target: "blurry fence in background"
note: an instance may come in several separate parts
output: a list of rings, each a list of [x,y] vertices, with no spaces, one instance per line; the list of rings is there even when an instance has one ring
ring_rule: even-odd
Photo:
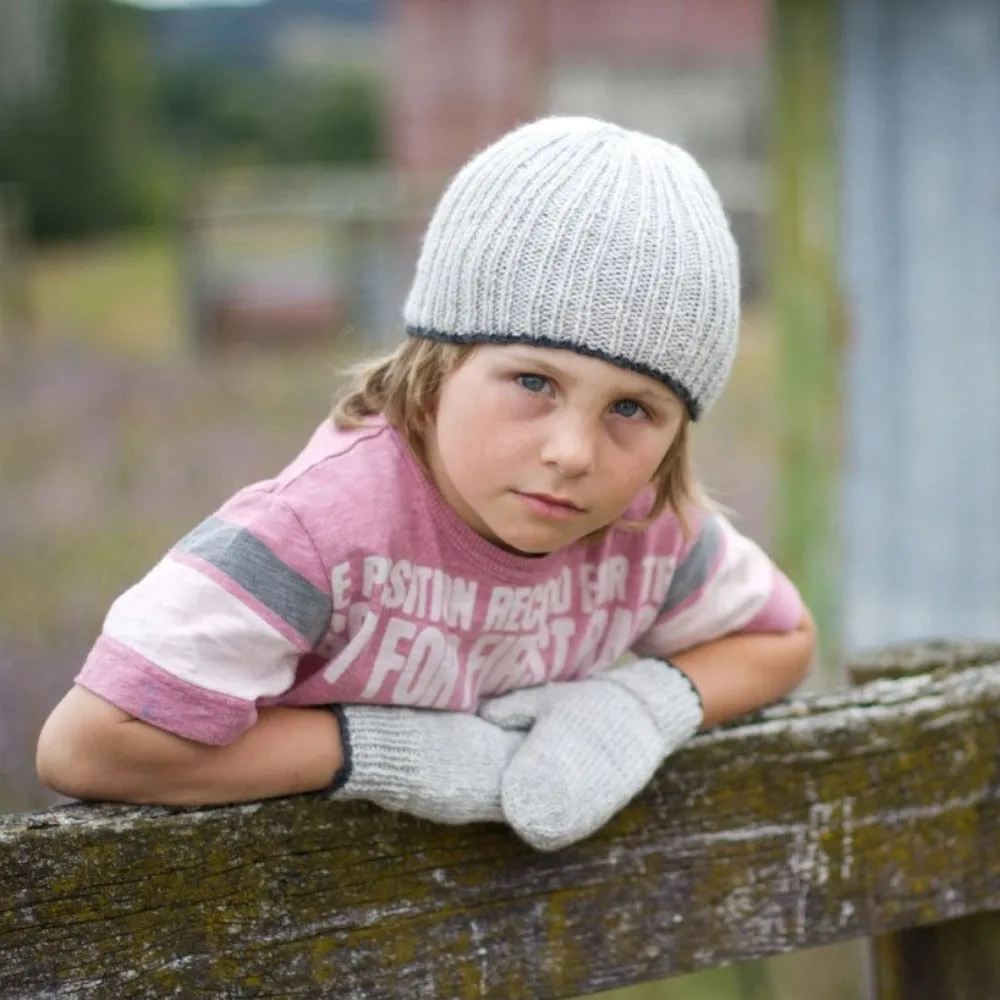
[[[346,332],[376,351],[397,342],[402,323],[401,309],[412,275],[422,230],[448,177],[431,177],[390,170],[343,171],[320,168],[246,170],[202,182],[189,197],[178,227],[178,260],[185,314],[192,343],[201,348],[248,343],[282,346],[329,341]],[[761,219],[765,210],[766,177],[758,167],[734,161],[719,164],[715,180],[726,194],[737,236],[744,245],[744,293],[751,298],[759,289]]]
[[[32,304],[28,271],[29,252],[27,228],[27,206],[18,188],[8,185],[0,185],[0,356],[21,353],[25,349],[33,325]]]
[[[420,234],[441,183],[415,182],[391,171],[344,172],[302,169],[250,172],[202,185],[184,213],[179,233],[179,256],[184,298],[191,337],[200,348],[252,342],[288,346],[298,343],[328,341],[347,331],[370,349],[387,348],[399,341],[402,305],[416,256]]]

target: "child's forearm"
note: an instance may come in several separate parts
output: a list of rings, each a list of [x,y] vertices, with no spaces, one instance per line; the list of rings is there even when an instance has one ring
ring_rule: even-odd
[[[180,745],[168,751],[168,757],[176,755],[177,767],[159,765],[153,787],[146,794],[140,782],[134,788],[129,801],[204,805],[243,802],[321,789],[329,785],[344,759],[337,720],[329,710],[278,707],[259,710],[258,722],[231,744],[223,747],[209,747],[183,740],[139,722],[127,724],[143,727],[132,742],[141,755],[149,747],[151,757],[155,757],[158,744],[175,741]]]
[[[708,727],[739,716],[777,700],[787,694],[803,680],[809,669],[815,651],[815,630],[811,619],[807,613],[796,630],[786,633],[739,633],[700,645],[670,657],[671,661],[691,678],[702,697],[705,713],[703,725]]]
[[[231,744],[221,747],[207,746],[174,735],[137,720],[83,688],[75,687],[54,711],[42,731],[38,747],[38,773],[42,782],[60,793],[76,798],[178,805],[224,804],[297,793],[326,787],[343,762],[338,724],[332,712],[325,709],[272,708],[260,710],[258,723]]]

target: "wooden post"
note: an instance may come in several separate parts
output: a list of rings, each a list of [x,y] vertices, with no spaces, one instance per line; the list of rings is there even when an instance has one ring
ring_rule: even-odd
[[[775,516],[775,553],[780,563],[801,589],[819,624],[825,663],[839,663],[836,516],[839,439],[840,306],[836,275],[836,198],[833,82],[836,64],[837,0],[775,0],[772,10],[773,122],[773,161],[774,171],[771,294],[780,347],[776,429],[780,453]]]
[[[29,287],[27,211],[23,196],[12,186],[0,186],[0,344],[4,353],[13,356],[22,355],[27,348],[33,323],[32,301]]]
[[[981,1000],[1000,984],[1000,912],[986,912],[926,926],[895,931],[872,938],[872,1000]],[[933,672],[952,673],[1000,661],[1000,643],[919,643],[890,647],[848,665],[851,678],[855,685],[882,679],[899,679]],[[994,838],[996,830],[982,830],[982,836]],[[959,883],[955,888],[956,898],[964,891]]]
[[[206,243],[209,237],[209,221],[206,195],[200,183],[196,181],[191,183],[191,191],[180,208],[176,224],[176,242],[179,278],[179,291],[183,304],[183,313],[186,325],[186,339],[197,353],[212,347],[216,331],[207,296],[208,281]]]

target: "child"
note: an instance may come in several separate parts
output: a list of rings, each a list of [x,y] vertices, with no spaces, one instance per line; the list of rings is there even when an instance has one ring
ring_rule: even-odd
[[[708,409],[723,387],[736,349],[739,314],[738,256],[716,192],[691,156],[660,140],[586,118],[549,118],[516,129],[472,159],[451,182],[429,224],[405,310],[408,338],[393,355],[369,367],[296,459],[277,477],[239,491],[114,603],[72,690],[53,712],[39,737],[38,770],[44,783],[69,796],[174,804],[235,802],[320,789],[448,823],[505,819],[527,842],[548,850],[587,836],[643,788],[661,762],[698,730],[778,699],[802,680],[815,645],[812,623],[793,587],[758,548],[703,502],[688,464],[688,425]]]

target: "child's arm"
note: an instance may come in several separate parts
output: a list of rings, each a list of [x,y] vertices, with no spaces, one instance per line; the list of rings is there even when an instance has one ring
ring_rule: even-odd
[[[443,822],[502,819],[499,806],[500,773],[521,738],[473,716],[372,706],[346,706],[335,714],[328,708],[257,707],[260,702],[290,689],[303,656],[315,651],[332,624],[333,599],[329,572],[297,511],[268,490],[251,487],[179,542],[150,572],[115,601],[74,688],[52,714],[39,737],[37,767],[42,782],[71,797],[151,803],[195,805],[233,803],[336,786],[337,798],[360,798]]]
[[[670,657],[670,661],[688,676],[700,694],[704,710],[703,727],[709,727],[740,716],[784,697],[805,679],[813,659],[816,642],[815,626],[808,610],[803,609],[802,617],[794,629],[784,632],[735,633],[699,644]]]
[[[41,732],[37,749],[37,770],[42,783],[57,792],[75,798],[180,805],[204,805],[241,802],[325,788],[344,761],[337,718],[327,709],[272,708],[259,710],[257,723],[226,746],[211,746],[180,737],[135,718],[84,688],[75,685],[50,715]]]
[[[525,737],[466,714],[376,706],[342,706],[334,710],[278,707],[260,710],[257,723],[226,746],[208,746],[165,732],[136,719],[78,685],[66,696],[45,724],[38,744],[37,767],[42,782],[60,793],[76,798],[176,805],[226,804],[329,788],[337,798],[364,800],[439,822],[456,824],[503,819],[500,801],[501,775]]]

